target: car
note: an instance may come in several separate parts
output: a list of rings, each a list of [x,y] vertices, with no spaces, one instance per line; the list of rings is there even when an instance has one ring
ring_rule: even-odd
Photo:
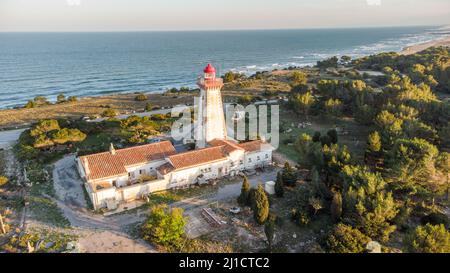
[[[231,207],[229,211],[234,214],[237,214],[241,212],[241,208],[237,207]]]

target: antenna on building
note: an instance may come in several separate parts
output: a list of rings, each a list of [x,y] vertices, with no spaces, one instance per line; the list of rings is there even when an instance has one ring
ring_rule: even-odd
[[[111,143],[110,146],[109,150],[112,155],[115,155],[116,153],[116,151],[113,145],[113,143]]]

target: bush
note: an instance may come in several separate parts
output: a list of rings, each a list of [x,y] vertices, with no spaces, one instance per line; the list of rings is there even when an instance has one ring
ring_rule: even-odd
[[[167,246],[179,247],[181,243],[182,238],[185,233],[185,227],[187,220],[183,215],[183,209],[179,208],[173,208],[169,210],[166,205],[159,205],[152,208],[151,212],[148,218],[142,226],[141,230],[144,239],[148,241]]]
[[[152,111],[153,109],[153,105],[149,102],[147,102],[145,107],[145,111]]]
[[[34,108],[38,105],[32,100],[29,100],[25,105],[24,108],[31,109],[29,108]]]
[[[58,95],[57,98],[57,103],[62,103],[66,102],[66,98],[64,94],[62,93]]]
[[[327,238],[326,241],[326,247],[329,252],[338,253],[361,253],[365,252],[367,244],[372,240],[358,230],[343,224],[337,224]]]
[[[250,204],[250,184],[247,177],[245,175],[243,181],[243,182],[241,190],[241,193],[237,200],[240,205],[242,206],[246,206]]]
[[[0,176],[0,187],[5,185],[9,182],[8,178],[4,176]]]
[[[446,229],[444,225],[435,225],[427,224],[424,226],[420,226],[416,228],[416,230],[406,237],[405,242],[405,251],[412,253],[450,253],[450,232]]]
[[[116,116],[117,114],[117,113],[114,109],[110,108],[109,108],[104,111],[103,112],[101,115],[103,116],[101,117],[107,117],[112,118]]]
[[[139,94],[135,97],[135,101],[146,101],[148,98],[145,94],[141,93]]]
[[[78,100],[79,99],[75,96],[69,96],[67,99],[68,102],[77,102]]]
[[[284,188],[282,176],[281,172],[278,172],[277,175],[277,177],[275,185],[275,193],[277,197],[283,197],[284,193]]]
[[[264,190],[263,186],[260,184],[254,193],[253,204],[252,206],[254,214],[254,218],[257,223],[261,225],[264,224],[268,217],[269,213],[269,201],[266,193]]]
[[[332,144],[337,144],[338,142],[338,134],[336,130],[337,129],[332,129],[328,131],[327,134],[330,138]]]

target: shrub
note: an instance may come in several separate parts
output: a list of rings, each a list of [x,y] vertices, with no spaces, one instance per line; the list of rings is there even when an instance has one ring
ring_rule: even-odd
[[[145,111],[152,111],[153,109],[153,105],[149,102],[147,102],[145,107]]]
[[[405,242],[405,251],[413,253],[450,253],[450,232],[446,229],[444,225],[435,225],[427,224],[424,226],[420,226],[416,228],[416,230],[406,237]]]
[[[57,103],[64,103],[66,100],[66,98],[64,94],[62,93],[58,95],[57,98]]]
[[[32,100],[29,100],[25,105],[24,108],[31,109],[29,108],[34,108],[38,105]]]
[[[75,96],[69,96],[67,99],[68,102],[77,102],[78,100],[79,99]]]
[[[275,193],[277,197],[283,197],[284,193],[284,188],[283,183],[282,174],[283,173],[279,172],[277,173],[277,177],[275,185]]]
[[[0,176],[0,187],[5,185],[9,182],[8,178],[4,176]]]
[[[247,177],[245,175],[244,177],[240,195],[238,198],[238,202],[241,206],[245,206],[250,204],[250,199],[249,201],[250,195],[249,197],[250,191],[250,184]]]
[[[367,244],[372,240],[358,230],[343,224],[337,224],[327,238],[326,241],[326,247],[329,252],[338,253],[361,253],[365,252]]]
[[[183,209],[179,208],[173,208],[169,210],[166,205],[159,205],[152,208],[151,212],[148,218],[144,223],[141,228],[142,234],[145,240],[166,246],[170,246],[179,247],[183,236],[185,233],[185,227],[187,220],[183,215]]]
[[[332,144],[337,144],[338,140],[338,134],[336,130],[337,129],[332,129],[328,131],[327,134],[330,138]]]
[[[269,213],[269,201],[266,193],[261,183],[257,188],[254,194],[253,206],[252,206],[254,214],[254,218],[257,223],[261,225],[264,224],[268,217]]]
[[[145,94],[141,93],[139,94],[135,97],[135,101],[146,101],[148,98]]]
[[[104,111],[103,112],[101,115],[103,116],[101,117],[107,117],[112,118],[116,116],[117,114],[117,113],[114,109],[110,108],[109,108]]]

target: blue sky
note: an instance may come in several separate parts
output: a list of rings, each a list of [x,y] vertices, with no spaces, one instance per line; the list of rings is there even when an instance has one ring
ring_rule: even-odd
[[[202,30],[249,29],[306,28],[350,27],[398,26],[417,25],[450,25],[450,0],[269,0],[123,0],[0,0],[0,31],[126,31],[157,30]]]

